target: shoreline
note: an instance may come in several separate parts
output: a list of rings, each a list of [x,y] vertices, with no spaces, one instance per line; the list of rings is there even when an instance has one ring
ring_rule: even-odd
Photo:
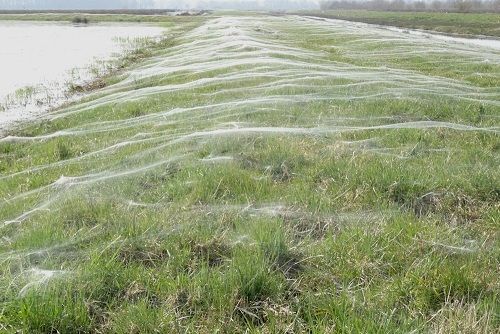
[[[42,120],[53,112],[80,101],[91,94],[109,85],[108,81],[130,67],[146,58],[148,53],[159,43],[163,42],[167,37],[165,28],[153,22],[138,23],[126,22],[92,22],[88,26],[96,25],[127,26],[144,26],[157,27],[161,30],[154,36],[138,37],[127,42],[123,41],[118,42],[116,49],[111,51],[109,56],[102,59],[95,59],[90,63],[75,67],[70,72],[77,71],[79,75],[85,75],[89,77],[78,80],[67,78],[63,81],[52,81],[25,86],[13,91],[4,97],[4,102],[18,91],[30,87],[34,89],[46,90],[38,93],[38,95],[43,94],[52,95],[45,101],[38,100],[36,93],[30,97],[31,101],[24,105],[18,101],[0,110],[0,138],[7,136],[10,131],[18,129],[35,121]],[[30,21],[43,24],[62,23],[57,21],[50,22],[44,21]],[[92,68],[97,68],[97,75],[92,73]],[[25,21],[11,21],[24,23]],[[64,77],[69,76],[64,73]]]

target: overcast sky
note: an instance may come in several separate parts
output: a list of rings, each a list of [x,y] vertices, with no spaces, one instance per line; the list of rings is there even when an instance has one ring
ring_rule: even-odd
[[[101,9],[111,9],[115,8],[120,9],[154,8],[177,9],[219,9],[223,8],[232,9],[279,9],[318,8],[320,0],[189,0],[185,1],[173,0],[0,0],[0,9]]]

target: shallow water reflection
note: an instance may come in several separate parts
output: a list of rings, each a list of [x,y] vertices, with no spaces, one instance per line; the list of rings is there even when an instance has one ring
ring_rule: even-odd
[[[75,25],[66,23],[25,22],[11,21],[0,21],[0,101],[5,102],[7,97],[30,94],[30,87],[25,91],[25,87],[40,86],[49,88],[60,85],[59,90],[64,86],[65,82],[72,80],[84,80],[90,76],[89,66],[99,60],[105,60],[109,59],[123,48],[123,39],[135,39],[143,37],[152,37],[160,35],[163,29],[155,26],[124,24],[103,24]],[[0,123],[6,118],[5,114],[4,117],[0,117]]]

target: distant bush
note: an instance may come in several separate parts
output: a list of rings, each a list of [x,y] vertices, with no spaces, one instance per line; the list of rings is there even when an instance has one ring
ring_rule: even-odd
[[[77,16],[79,17],[75,17],[72,19],[72,23],[79,24],[88,24],[89,22],[87,18],[85,17],[81,17]]]
[[[374,10],[397,11],[422,11],[445,12],[500,12],[500,0],[438,0],[428,1],[418,0],[414,1],[402,0],[370,0],[366,1],[348,0],[331,0],[321,2],[321,9],[353,9]]]

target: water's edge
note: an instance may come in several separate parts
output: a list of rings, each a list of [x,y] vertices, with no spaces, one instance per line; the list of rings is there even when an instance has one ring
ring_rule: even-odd
[[[78,101],[94,92],[98,87],[92,88],[96,82],[102,81],[103,78],[117,74],[125,69],[118,69],[115,65],[121,63],[131,49],[135,50],[148,47],[138,43],[134,45],[130,44],[126,46],[124,42],[115,42],[114,47],[107,50],[107,54],[103,56],[95,56],[90,63],[82,63],[71,69],[70,72],[76,71],[79,77],[71,81],[68,74],[62,74],[55,80],[44,82],[33,82],[21,88],[11,92],[13,95],[26,87],[37,87],[37,95],[31,97],[31,101],[26,104],[21,103],[9,105],[6,109],[4,104],[0,113],[0,137],[4,137],[11,129],[21,128],[34,120],[43,119],[50,111],[59,109],[65,105]],[[132,27],[139,26],[145,28],[152,28],[155,32],[144,33],[144,36],[138,36],[134,35],[130,38],[146,38],[152,40],[161,39],[165,30],[157,25],[151,24],[128,24],[122,25],[104,22],[94,25],[101,27]],[[68,91],[68,84],[67,80],[79,87],[86,87],[85,91]],[[31,22],[34,24],[41,24],[50,25],[51,23],[57,26],[61,22]],[[101,69],[96,73],[90,74],[90,68],[98,67]],[[109,35],[110,39],[120,39],[124,36],[119,36]],[[1,102],[5,104],[7,95],[4,95]],[[43,96],[51,96],[44,100]]]
[[[349,22],[353,24],[382,29],[414,35],[422,37],[439,39],[445,41],[459,43],[469,45],[476,45],[489,47],[500,51],[500,39],[495,39],[494,36],[476,35],[470,35],[448,34],[433,30],[413,29],[395,26],[378,24],[368,23],[360,21],[355,21],[344,19],[329,18],[311,15],[299,15],[299,16],[315,20],[343,22]]]

